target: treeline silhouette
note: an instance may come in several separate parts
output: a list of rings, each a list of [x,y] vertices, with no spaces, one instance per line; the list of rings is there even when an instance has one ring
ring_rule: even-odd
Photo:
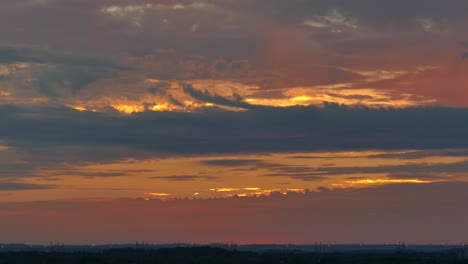
[[[47,264],[57,264],[61,263],[72,264],[128,264],[212,264],[216,263],[239,264],[286,264],[291,263],[300,264],[318,263],[349,264],[353,263],[374,264],[388,264],[392,263],[403,264],[444,264],[457,263],[468,264],[468,260],[458,258],[456,252],[433,252],[429,253],[415,252],[396,252],[392,253],[376,252],[330,253],[290,252],[261,252],[236,251],[210,247],[181,247],[179,248],[155,249],[131,248],[111,249],[100,252],[62,252],[58,251],[44,252],[35,252],[21,251],[0,253],[0,264],[30,264],[34,263]]]

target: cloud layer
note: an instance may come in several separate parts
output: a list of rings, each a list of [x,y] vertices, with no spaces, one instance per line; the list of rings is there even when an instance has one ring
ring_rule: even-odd
[[[33,146],[37,144],[47,146],[65,146],[69,145],[88,146],[128,147],[159,153],[202,153],[312,151],[358,149],[407,149],[462,148],[468,145],[468,127],[463,126],[468,115],[465,109],[457,109],[437,107],[397,109],[382,109],[358,108],[327,104],[325,108],[309,107],[293,107],[285,108],[265,107],[248,111],[234,112],[214,109],[190,113],[180,112],[147,112],[129,116],[114,114],[83,112],[61,107],[22,106],[4,105],[0,109],[5,125],[0,130],[0,137],[10,146]]]

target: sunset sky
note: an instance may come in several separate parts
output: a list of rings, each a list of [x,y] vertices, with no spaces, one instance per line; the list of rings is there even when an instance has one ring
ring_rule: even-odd
[[[0,243],[46,244],[59,241],[69,244],[133,243],[138,240],[153,243],[210,243],[215,242],[312,244],[318,241],[329,243],[452,243],[468,242],[468,68],[468,1],[463,0],[138,0],[0,0]]]

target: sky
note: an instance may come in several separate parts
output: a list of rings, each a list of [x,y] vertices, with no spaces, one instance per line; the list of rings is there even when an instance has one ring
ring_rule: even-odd
[[[281,244],[348,243],[384,243],[455,244],[468,241],[468,211],[464,210],[468,196],[468,39],[466,34],[468,1],[462,0],[352,0],[1,0],[0,10],[0,243],[47,244],[58,241],[70,244],[133,243],[138,240],[153,243],[208,243],[234,241],[240,244],[261,243]]]

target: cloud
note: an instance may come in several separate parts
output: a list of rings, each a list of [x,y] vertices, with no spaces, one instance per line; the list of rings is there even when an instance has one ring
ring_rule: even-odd
[[[392,178],[404,178],[401,176],[409,176],[409,179],[448,179],[452,176],[447,177],[447,174],[468,173],[468,160],[464,161],[449,163],[413,163],[398,165],[362,166],[346,167],[321,167],[317,168],[305,167],[293,167],[289,168],[286,166],[279,168],[285,172],[281,173],[264,175],[267,176],[289,176],[296,179],[311,180],[320,180],[331,176],[359,174],[357,175],[374,174],[387,174]],[[417,178],[419,174],[422,178]]]
[[[293,165],[269,162],[261,160],[247,159],[245,160],[241,159],[237,160],[227,159],[223,160],[219,159],[211,159],[200,162],[204,165],[217,166],[231,168],[233,167],[232,171],[248,171],[265,170],[262,175],[268,177],[288,177],[292,179],[306,181],[319,181],[329,179],[336,176],[357,175],[363,175],[358,177],[354,176],[348,179],[360,179],[365,180],[372,176],[384,174],[391,179],[413,179],[428,180],[432,179],[449,180],[453,180],[462,174],[468,173],[468,161],[464,161],[439,163],[415,162],[396,165],[360,166],[344,167],[346,166],[338,166],[334,164],[324,164],[311,166],[306,164],[302,165]],[[289,158],[295,159],[300,158],[300,159],[319,158],[326,159],[335,158],[339,159],[352,157],[341,156],[339,155],[326,157],[314,156],[298,157],[294,156]],[[366,158],[373,157],[363,155],[361,158]]]
[[[0,46],[0,63],[11,65],[22,63],[24,68],[25,74],[9,78],[14,81],[15,94],[20,89],[27,91],[32,88],[36,88],[40,94],[51,98],[55,98],[60,96],[66,97],[70,91],[73,95],[83,88],[101,79],[108,78],[127,68],[112,60],[95,56],[80,55],[68,53],[23,47]]]
[[[267,169],[268,171],[272,171],[272,173],[263,174],[264,176],[275,177],[289,177],[293,179],[301,180],[306,181],[313,181],[326,179],[326,177],[319,176],[316,172],[317,172],[316,168],[305,166],[298,166],[286,165],[275,163],[271,163],[260,160],[254,159],[212,159],[200,162],[205,165],[225,167],[236,167],[231,171],[254,171],[260,169]]]
[[[406,159],[419,159],[429,157],[463,157],[468,156],[468,150],[464,149],[446,149],[442,150],[428,150],[412,151],[394,152],[379,154],[375,154],[367,156],[369,158],[383,158]]]
[[[185,106],[182,102],[178,100],[172,95],[168,93],[168,88],[169,90],[172,84],[170,82],[166,82],[162,81],[157,83],[148,89],[148,91],[152,94],[160,96],[171,104],[179,107],[183,107]]]
[[[324,12],[331,10],[339,10],[359,19],[368,22],[381,23],[388,22],[400,23],[410,21],[422,17],[432,17],[436,18],[451,17],[449,18],[459,17],[463,18],[463,13],[459,9],[468,7],[467,3],[461,1],[457,1],[444,3],[436,0],[417,0],[410,2],[402,0],[397,0],[389,2],[377,2],[370,0],[358,0],[351,2],[344,0],[331,1],[323,0],[308,1],[294,0],[286,2],[279,0],[273,0],[269,1],[258,1],[256,5],[265,7],[260,12],[255,9],[256,13],[261,13],[269,15],[274,15],[286,21],[296,21],[320,10]],[[279,10],[283,10],[286,12],[274,12]],[[246,6],[239,5],[241,8]]]
[[[101,79],[113,76],[113,74],[107,70],[93,67],[65,66],[57,66],[40,73],[37,80],[40,92],[45,95],[51,97],[56,97],[64,93],[65,87],[70,89],[73,94],[77,92],[81,89]]]
[[[0,180],[3,179],[19,178],[30,177],[34,176],[36,171],[43,169],[48,165],[52,164],[54,163],[48,163],[44,162],[44,163],[35,162],[29,159],[28,162],[15,162],[11,159],[2,158],[5,160],[2,162],[0,162],[0,167],[2,168],[0,171]],[[13,154],[13,157],[18,156]],[[6,157],[7,155],[12,153],[7,153]]]
[[[113,6],[103,7],[101,10],[102,12],[114,17],[121,18],[125,18],[129,20],[134,26],[139,27],[140,27],[145,13],[147,9],[151,8],[153,6],[150,4],[143,4],[141,5],[137,5],[117,6]]]
[[[253,110],[235,112],[209,109],[192,112],[147,112],[126,116],[110,113],[81,112],[64,107],[26,106],[0,105],[0,114],[7,126],[0,127],[0,139],[7,143],[3,145],[22,147],[42,145],[48,146],[119,147],[157,153],[211,153],[264,152],[297,152],[375,149],[423,149],[468,148],[468,128],[463,121],[468,115],[468,109],[429,107],[398,109],[373,109],[362,107],[347,107],[328,103],[323,109],[317,107],[257,108]]]
[[[128,174],[124,172],[89,172],[71,171],[63,171],[54,173],[56,175],[75,176],[79,176],[89,178],[100,178],[117,177],[128,176]]]
[[[414,163],[401,165],[391,166],[364,167],[351,167],[335,168],[328,170],[331,173],[349,174],[352,173],[368,173],[395,172],[430,173],[444,173],[442,172],[451,173],[468,172],[468,161],[460,161],[462,162],[446,163],[438,163],[434,164],[430,163]]]
[[[323,15],[318,15],[308,19],[304,20],[304,25],[315,28],[320,29],[328,29],[332,32],[339,33],[345,30],[354,30],[358,28],[358,21],[354,18],[348,18],[338,10],[334,9]]]
[[[112,97],[115,88],[103,87],[117,85],[126,86],[126,91],[131,91],[138,79],[148,77],[177,82],[205,79],[234,80],[247,84],[258,84],[261,90],[274,89],[282,90],[290,87],[305,86],[310,90],[315,90],[315,86],[348,82],[355,84],[364,77],[352,71],[381,67],[390,70],[405,70],[411,65],[424,65],[429,62],[441,63],[426,54],[436,54],[440,47],[438,43],[424,40],[424,36],[411,34],[415,29],[415,19],[427,20],[447,27],[450,32],[455,31],[457,22],[464,3],[441,4],[431,0],[421,8],[421,2],[417,5],[399,0],[394,3],[376,4],[368,0],[360,0],[352,4],[345,1],[255,1],[183,1],[175,3],[168,1],[138,1],[130,3],[122,0],[100,2],[84,0],[79,2],[61,1],[49,1],[44,5],[36,5],[20,8],[12,1],[3,1],[0,7],[0,30],[8,41],[9,46],[3,47],[0,53],[5,60],[45,62],[61,65],[45,71],[39,83],[43,92],[49,96],[59,97],[58,87],[67,86],[68,90],[75,92],[99,80],[114,77],[113,72],[119,70],[106,65],[102,58],[94,62],[84,62],[92,59],[90,55],[83,57],[72,53],[79,51],[89,54],[104,54],[133,67],[131,73],[125,73],[125,83],[119,78],[113,83],[97,84],[94,93],[109,89],[107,96]],[[359,84],[360,88],[369,88],[384,94],[389,90],[393,96],[400,92],[401,78],[396,78],[394,86],[380,89],[382,84]],[[395,59],[403,52],[413,54],[403,63]],[[426,43],[424,51],[409,44],[419,41]],[[173,96],[166,99],[177,105],[185,101]],[[70,74],[70,68],[59,71],[62,65],[72,65],[74,74]],[[323,32],[334,30],[348,34],[327,34]],[[89,65],[98,65],[106,71],[96,71]],[[193,25],[201,25],[195,33],[190,30]],[[369,100],[356,94],[355,101]],[[47,35],[38,33],[44,27],[48,28]],[[423,88],[416,96],[426,94]],[[403,26],[389,25],[385,23],[396,23]],[[323,94],[332,97],[338,93]],[[231,105],[240,102],[224,102]],[[210,92],[215,96],[222,93]],[[74,22],[83,17],[80,23]],[[91,91],[86,98],[93,96]],[[11,28],[8,24],[18,25]],[[420,58],[415,54],[423,53]]]
[[[42,179],[51,179],[61,176],[102,177],[116,177],[147,172],[154,172],[154,170],[124,170],[120,172],[96,172],[82,171],[75,169],[76,166],[99,162],[114,162],[136,157],[142,159],[152,157],[155,153],[148,153],[135,149],[129,149],[125,147],[111,146],[88,145],[84,146],[67,144],[54,146],[54,152],[40,144],[30,142],[20,142],[0,152],[0,179],[40,177]],[[45,171],[46,174],[40,173]]]
[[[153,87],[148,88],[148,91],[153,94],[162,95],[166,95],[167,91],[167,89],[171,87],[171,83],[169,82],[159,82],[152,86]]]
[[[219,178],[219,177],[214,176],[210,176],[190,175],[175,175],[173,176],[160,176],[148,177],[149,179],[160,180],[177,181],[175,182],[186,181],[193,181],[201,179],[206,180],[215,180]]]
[[[225,97],[215,94],[210,93],[205,91],[205,92],[194,89],[191,85],[187,84],[181,84],[183,87],[183,91],[187,94],[194,98],[203,102],[211,103],[224,106],[242,108],[246,109],[261,108],[261,106],[257,106],[244,102],[242,98],[238,95],[234,93],[234,99],[229,99]]]
[[[275,173],[266,174],[263,176],[272,177],[288,177],[292,179],[306,181],[306,182],[313,181],[319,181],[327,179],[327,177],[315,175],[313,175],[309,173],[302,173],[287,171],[289,172],[285,172]]]
[[[253,165],[257,165],[262,162],[261,160],[253,159],[213,159],[211,160],[205,160],[201,162],[201,163],[205,165],[218,166],[226,167],[235,166],[233,167],[242,166]]]
[[[50,185],[45,185],[26,183],[16,182],[0,181],[0,192],[3,191],[13,191],[30,190],[34,190],[49,189],[54,187]]]
[[[306,166],[289,165],[277,164],[265,164],[261,164],[260,168],[267,168],[274,173],[267,173],[263,176],[272,177],[287,177],[298,180],[307,181],[317,181],[326,179],[328,175],[322,176],[317,173],[317,169],[312,167]]]
[[[67,65],[101,67],[121,70],[127,68],[109,59],[100,58],[95,56],[78,55],[53,51],[23,47],[0,46],[0,63],[30,62],[33,63],[49,63]]]
[[[449,177],[440,175],[440,174],[428,172],[429,173],[422,173],[404,172],[400,172],[398,173],[392,173],[387,176],[390,179],[411,179],[430,180],[450,180],[450,178]]]

